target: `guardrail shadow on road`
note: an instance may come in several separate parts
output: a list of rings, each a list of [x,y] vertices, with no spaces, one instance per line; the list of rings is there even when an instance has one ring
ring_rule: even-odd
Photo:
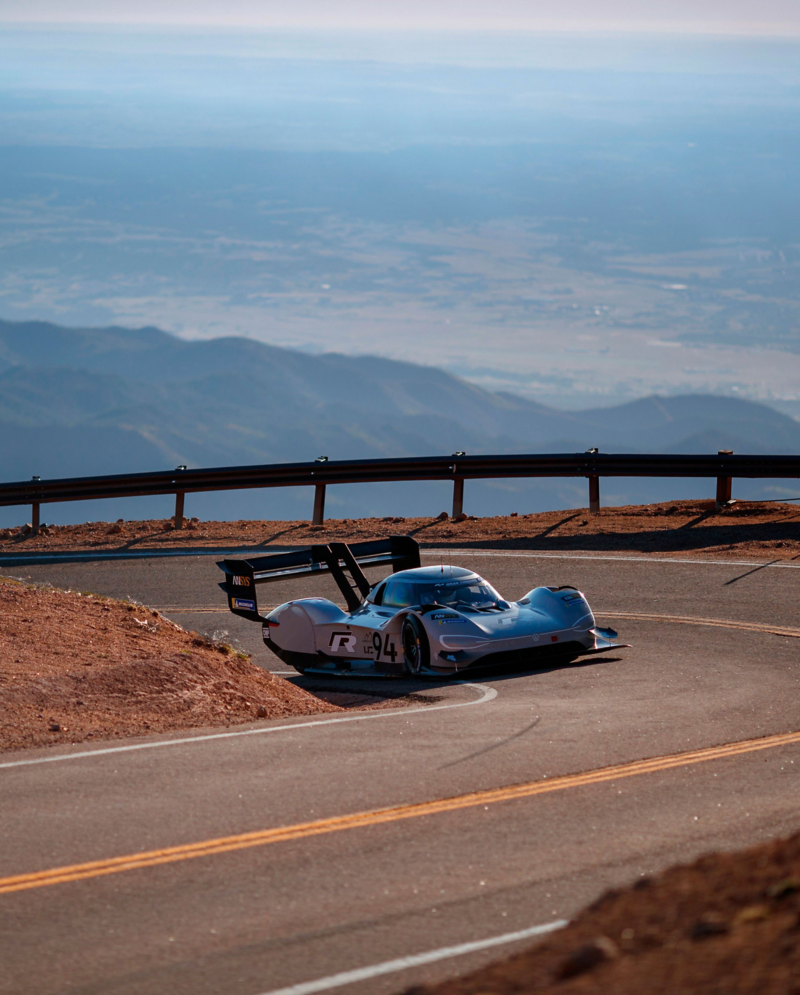
[[[563,536],[553,535],[552,527],[540,535],[472,540],[452,535],[436,540],[435,548],[444,549],[561,552],[711,552],[746,544],[786,543],[794,547],[800,537],[800,513],[797,519],[779,523],[706,525],[694,529],[682,526],[662,531],[642,530],[634,532],[589,532]],[[793,558],[800,559],[799,554]]]

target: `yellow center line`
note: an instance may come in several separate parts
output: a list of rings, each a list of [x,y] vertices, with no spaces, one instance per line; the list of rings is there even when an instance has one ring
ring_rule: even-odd
[[[15,892],[92,878],[258,846],[262,846],[315,836],[494,804],[661,771],[793,744],[800,742],[800,732],[790,732],[616,765],[588,771],[425,802],[367,811],[288,826],[256,831],[139,853],[0,878],[0,894]]]
[[[698,617],[624,611],[609,610],[607,611],[596,611],[595,615],[602,617],[614,617],[647,621],[669,621],[678,624],[688,624],[721,627],[748,631],[763,632],[787,637],[800,638],[800,629],[796,628],[775,626],[767,624],[753,623]]]

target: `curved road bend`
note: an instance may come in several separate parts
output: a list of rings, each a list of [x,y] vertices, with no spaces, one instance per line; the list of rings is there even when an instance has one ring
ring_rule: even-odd
[[[800,639],[742,625],[800,630],[796,569],[733,564],[447,552],[442,558],[478,569],[508,597],[518,597],[536,583],[576,583],[604,621],[616,625],[634,648],[578,666],[533,673],[499,675],[470,685],[425,684],[421,693],[454,707],[399,709],[338,723],[297,720],[253,725],[272,732],[186,742],[186,734],[152,740],[174,740],[169,747],[104,753],[78,746],[57,752],[84,754],[71,760],[0,768],[0,879],[107,859],[114,873],[87,872],[32,888],[8,882],[0,899],[0,993],[218,993],[252,995],[427,951],[481,940],[572,915],[601,891],[713,848],[742,846],[798,827],[800,742],[712,754],[569,779],[569,775],[800,729]],[[259,645],[259,629],[222,612],[214,562],[202,559],[23,567],[21,575],[164,607],[182,625],[214,632],[225,628],[272,670],[286,669]],[[513,944],[349,983],[347,992],[387,992],[470,968],[514,948]],[[310,583],[267,588],[272,603],[312,592]],[[395,816],[330,821],[387,807],[398,809]],[[407,807],[470,794],[467,800],[413,812]],[[144,866],[128,870],[113,859],[138,854]],[[511,785],[531,785],[516,798],[501,790]],[[201,857],[193,846],[224,838]],[[687,617],[734,623],[695,626]],[[25,753],[24,760],[54,755],[44,750]],[[152,855],[177,846],[165,863]]]

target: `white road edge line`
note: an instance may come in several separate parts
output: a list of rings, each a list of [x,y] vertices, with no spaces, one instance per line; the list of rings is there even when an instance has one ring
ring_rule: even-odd
[[[477,550],[468,548],[446,549],[420,549],[420,556],[437,556],[459,554],[483,557],[533,558],[580,560],[601,560],[605,561],[682,564],[721,566],[758,566],[774,568],[800,569],[800,563],[752,561],[734,561],[714,559],[693,559],[647,556],[627,556],[533,552],[511,552],[496,550]]]
[[[271,991],[263,995],[307,995],[366,980],[382,975],[392,973],[489,948],[545,934],[567,926],[568,920],[558,920],[553,922],[486,939],[443,948],[333,975],[312,981],[300,983]]]
[[[0,769],[4,769],[128,752],[240,737],[282,732],[295,729],[391,717],[405,716],[461,707],[467,707],[487,703],[497,697],[498,691],[494,688],[464,681],[452,682],[481,692],[481,697],[471,701],[439,705],[430,705],[414,708],[401,708],[337,717],[263,728],[241,730],[135,744],[11,761],[0,764]]]

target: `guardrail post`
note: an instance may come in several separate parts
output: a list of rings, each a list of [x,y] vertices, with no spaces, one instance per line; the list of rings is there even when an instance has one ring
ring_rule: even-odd
[[[183,529],[184,511],[184,504],[185,492],[177,492],[176,497],[174,523],[174,529]]]
[[[312,525],[322,525],[324,518],[326,487],[325,483],[319,483],[315,485],[315,493],[313,514]]]
[[[40,506],[39,502],[34,502],[32,505],[32,520],[31,524],[32,530],[32,534],[37,535],[40,527]]]
[[[464,478],[460,477],[454,479],[453,492],[452,517],[455,519],[463,513]]]
[[[599,482],[599,475],[589,475],[589,509],[590,513],[598,513],[600,509]]]
[[[731,500],[732,488],[732,477],[719,476],[717,480],[715,506],[715,510],[719,510]],[[719,456],[726,456],[733,455],[733,450],[721,450],[717,452]]]

